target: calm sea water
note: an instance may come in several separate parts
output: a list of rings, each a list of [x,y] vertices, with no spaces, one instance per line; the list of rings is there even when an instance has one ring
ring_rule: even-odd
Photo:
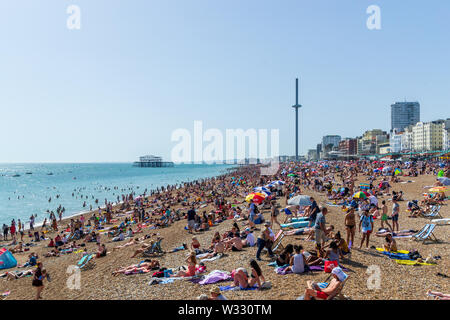
[[[123,193],[129,193],[134,191],[136,195],[142,194],[145,189],[151,190],[159,187],[218,175],[225,172],[231,165],[176,165],[172,168],[143,168],[133,167],[131,163],[97,164],[0,164],[0,224],[10,224],[12,219],[19,219],[23,222],[28,222],[31,214],[37,214],[36,222],[42,221],[48,216],[47,209],[56,212],[56,208],[61,204],[66,210],[64,216],[70,216],[89,209],[90,204],[94,209],[104,205],[105,199],[112,202],[117,201],[117,196]],[[87,206],[83,208],[83,201],[86,201]],[[99,200],[98,206],[95,202],[95,198]],[[57,200],[56,195],[61,195]],[[25,174],[29,171],[33,174]],[[13,175],[20,175],[18,178]]]

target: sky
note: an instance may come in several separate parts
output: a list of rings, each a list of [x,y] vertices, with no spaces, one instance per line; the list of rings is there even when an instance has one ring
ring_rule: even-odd
[[[370,129],[390,130],[390,105],[397,101],[419,101],[421,105],[421,121],[428,121],[449,117],[450,85],[449,1],[335,0],[190,0],[14,0],[0,1],[0,162],[129,162],[144,154],[156,154],[168,159],[174,146],[171,136],[176,129],[183,128],[193,132],[194,120],[202,121],[204,129],[279,129],[280,154],[294,155],[295,151],[295,112],[291,106],[295,103],[295,78],[300,77],[300,153],[304,154],[319,143],[323,135],[336,134],[346,137],[355,137]],[[379,5],[381,12],[381,30],[369,30],[365,24],[370,15],[365,12],[370,5]],[[67,28],[67,9],[71,4],[80,7],[80,30]]]

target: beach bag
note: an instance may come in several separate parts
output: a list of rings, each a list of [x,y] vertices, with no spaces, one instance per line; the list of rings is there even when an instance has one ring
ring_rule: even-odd
[[[333,261],[325,261],[324,264],[324,272],[327,273],[331,273],[331,272],[334,268],[338,266],[338,262],[335,260]]]

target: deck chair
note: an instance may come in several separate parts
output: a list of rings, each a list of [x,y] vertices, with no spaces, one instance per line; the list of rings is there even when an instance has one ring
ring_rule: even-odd
[[[442,218],[441,214],[440,213],[441,206],[437,205],[436,206],[432,206],[430,213],[426,214],[424,214],[421,216],[428,218]]]
[[[161,240],[163,239],[160,239],[154,243],[150,248],[142,253],[143,256],[146,257],[151,257],[155,255],[156,254],[162,254],[164,253],[161,247]]]
[[[272,252],[276,252],[281,251],[285,248],[284,247],[282,244],[282,241],[285,236],[285,234],[283,230],[279,230],[279,231],[276,235],[274,239],[274,243],[272,245]]]
[[[95,264],[94,260],[93,262],[94,254],[88,254],[90,255],[85,255],[78,261],[77,266],[80,270],[87,269],[93,267]]]
[[[421,241],[424,243],[426,242],[424,241],[430,240],[434,242],[437,242],[438,240],[433,233],[434,230],[436,226],[435,224],[428,224],[424,227],[423,231],[424,230],[423,232],[419,232],[418,234],[413,236],[413,239],[416,240]]]
[[[349,298],[342,294],[342,291],[345,284],[349,278],[348,274],[347,277],[341,284],[340,284],[335,293],[329,296],[327,300],[348,300]],[[330,274],[326,279],[326,280],[321,283],[325,283],[328,285],[329,282],[332,276]],[[299,297],[295,300],[304,300],[304,296],[303,295]]]
[[[450,218],[445,218],[441,219],[435,219],[431,220],[431,222],[436,224],[437,225],[450,225]]]

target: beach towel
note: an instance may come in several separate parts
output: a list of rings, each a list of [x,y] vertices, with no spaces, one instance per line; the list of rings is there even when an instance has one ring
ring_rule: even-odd
[[[415,260],[396,260],[394,261],[398,264],[405,265],[437,265],[435,264],[427,263],[423,262],[419,262]]]
[[[256,290],[258,289],[257,285],[252,286],[254,287],[249,287],[241,290],[239,286],[234,287],[230,285],[227,286],[221,286],[219,287],[221,291],[227,291],[244,290]]]
[[[383,249],[379,248],[377,248],[377,251],[387,256],[392,259],[405,260],[410,260],[409,252],[407,251],[402,250],[395,252],[388,252]],[[380,249],[382,250],[379,250]]]
[[[309,225],[309,221],[298,221],[300,222],[296,222],[285,224],[281,224],[281,228],[300,228],[307,227]]]
[[[409,254],[409,251],[403,250],[400,250],[396,251],[391,253],[394,253]],[[377,251],[382,252],[386,252],[384,248],[376,248]]]
[[[152,277],[149,282],[148,284],[150,285],[158,283],[159,284],[165,284],[172,283],[176,280],[190,280],[194,278],[194,277],[190,276],[192,277],[180,277],[162,278],[158,278]]]
[[[275,272],[278,274],[283,275],[288,274],[293,272],[291,270],[287,270],[287,269],[289,265],[285,265],[280,267],[275,268]]]
[[[337,207],[341,207],[342,205],[337,204],[328,202],[325,204],[328,206]]]
[[[219,254],[214,257],[210,258],[201,259],[200,262],[208,262],[213,261],[219,259],[223,256],[223,254]]]
[[[227,281],[232,279],[230,273],[225,271],[217,270],[215,270],[211,272],[206,276],[199,282],[200,285],[211,284],[216,283],[222,281]]]

